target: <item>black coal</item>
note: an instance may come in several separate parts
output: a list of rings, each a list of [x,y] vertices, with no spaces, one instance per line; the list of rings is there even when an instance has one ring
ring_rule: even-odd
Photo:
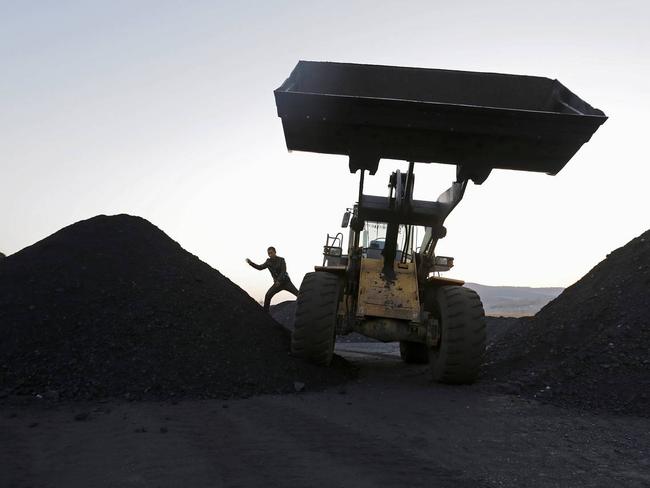
[[[611,412],[650,415],[650,230],[611,253],[580,280],[543,308],[535,317],[524,319],[515,327],[511,327],[492,344],[489,350],[485,378],[502,383],[508,391],[525,393],[555,402]]]
[[[294,382],[300,381],[312,389],[342,381],[348,377],[346,364],[338,358],[330,369],[309,365],[289,356],[289,335],[250,296],[220,273],[185,250],[155,226],[142,218],[125,215],[109,216],[102,215],[74,224],[27,248],[2,260],[0,264],[0,392],[7,394],[32,394],[55,391],[60,398],[85,399],[121,396],[132,398],[199,397],[228,397],[294,390]]]

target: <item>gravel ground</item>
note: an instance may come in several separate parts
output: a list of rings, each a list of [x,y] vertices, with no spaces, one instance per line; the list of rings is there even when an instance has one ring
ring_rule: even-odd
[[[405,487],[471,488],[524,487],[646,487],[650,485],[650,419],[602,414],[596,415],[555,406],[512,395],[482,391],[480,387],[450,387],[429,382],[427,367],[401,363],[397,350],[384,344],[339,344],[336,350],[361,370],[356,381],[318,393],[307,388],[300,394],[258,396],[246,399],[222,400],[185,400],[178,402],[63,402],[52,407],[0,405],[0,486],[20,488],[34,487],[200,487]]]

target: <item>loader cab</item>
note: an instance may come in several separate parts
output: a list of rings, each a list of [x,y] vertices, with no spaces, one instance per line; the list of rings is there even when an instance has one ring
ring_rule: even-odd
[[[383,253],[386,242],[387,224],[382,222],[366,222],[360,234],[361,257],[371,259],[383,259]],[[414,259],[414,251],[417,252],[419,248],[419,243],[416,239],[426,234],[426,228],[419,226],[410,226],[400,225],[398,236],[398,248],[396,256],[396,261],[401,261],[404,255],[404,261],[409,262]],[[323,262],[322,266],[331,267],[346,266],[348,261],[348,254],[344,253],[343,232],[333,235],[327,234],[326,241],[323,247]],[[342,227],[348,227],[350,211],[348,209],[343,218]],[[350,229],[349,242],[354,242],[354,230]]]
[[[381,259],[382,255],[385,245],[385,238],[378,238],[371,241],[370,242],[367,247],[364,248],[364,256],[371,259]]]
[[[383,252],[386,242],[387,224],[380,222],[366,222],[365,226],[361,233],[362,253],[362,257],[370,259],[383,259]],[[398,248],[396,256],[396,260],[401,261],[404,256],[404,261],[411,262],[414,258],[414,252],[418,252],[420,247],[420,243],[418,239],[425,235],[426,228],[421,226],[412,226],[400,225],[398,233]]]
[[[362,253],[362,257],[373,259],[382,259],[382,253],[385,247],[385,242],[387,226],[383,223],[379,222],[366,222],[364,228],[361,232]]]

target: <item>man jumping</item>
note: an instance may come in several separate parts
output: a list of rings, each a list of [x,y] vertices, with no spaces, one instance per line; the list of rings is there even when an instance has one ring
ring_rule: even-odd
[[[269,269],[274,282],[265,295],[264,306],[264,310],[268,313],[272,297],[280,291],[285,290],[297,296],[298,291],[291,281],[286,271],[286,264],[284,258],[277,256],[275,248],[271,246],[267,249],[268,257],[264,264],[260,265],[256,264],[247,258],[246,262],[251,266],[258,270]]]

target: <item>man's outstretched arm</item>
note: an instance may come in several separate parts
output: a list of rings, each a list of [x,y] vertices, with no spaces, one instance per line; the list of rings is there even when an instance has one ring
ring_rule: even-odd
[[[259,265],[253,262],[249,259],[247,257],[246,261],[249,265],[258,270],[262,270],[268,268],[268,261],[261,265]]]

